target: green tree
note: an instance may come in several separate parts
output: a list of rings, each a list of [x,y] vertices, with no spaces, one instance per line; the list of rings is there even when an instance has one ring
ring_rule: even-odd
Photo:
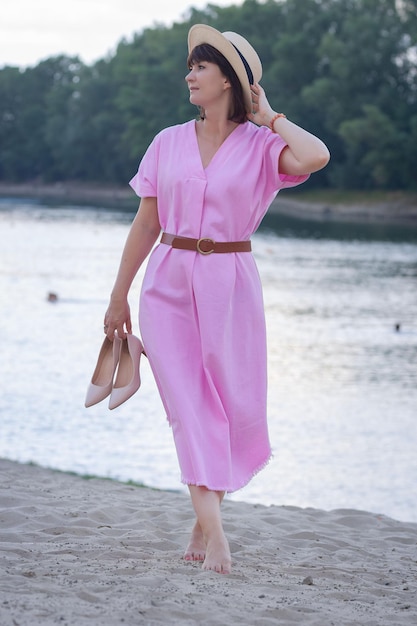
[[[116,102],[124,126],[121,138],[121,146],[128,162],[135,167],[155,134],[165,126],[183,121],[188,117],[186,111],[186,89],[185,82],[187,49],[185,44],[187,29],[182,25],[175,25],[171,28],[161,27],[157,29],[148,29],[136,36],[131,44],[120,43],[113,64],[114,77],[118,86]],[[188,113],[192,112],[190,106]]]
[[[38,178],[51,167],[51,159],[44,132],[47,117],[45,97],[49,87],[49,79],[45,74],[45,62],[32,69],[27,69],[23,71],[13,67],[7,67],[0,72],[0,179],[16,181]]]
[[[416,96],[413,78],[413,63],[410,51],[412,40],[409,30],[409,24],[398,11],[398,4],[393,0],[335,0],[329,4],[330,27],[323,34],[319,48],[320,70],[313,81],[302,89],[301,94],[305,104],[324,115],[326,135],[333,150],[333,166],[329,172],[331,183],[344,187],[352,186],[352,181],[361,186],[369,186],[369,180],[365,182],[366,174],[361,168],[365,159],[356,157],[363,149],[374,153],[374,144],[367,133],[368,140],[361,140],[359,133],[355,132],[355,140],[348,136],[347,129],[365,129],[367,120],[371,125],[375,140],[376,111],[389,121],[389,133],[393,142],[397,135],[397,143],[388,154],[401,162],[410,115],[416,110]],[[372,179],[374,186],[378,186],[377,180],[384,181],[384,186],[396,185],[399,180],[398,176],[386,176],[381,173]],[[374,156],[370,153],[364,162],[374,162]],[[382,138],[377,144],[382,147]]]
[[[415,0],[247,0],[240,6],[219,7],[209,3],[204,10],[191,8],[181,21],[169,27],[157,25],[136,34],[131,41],[121,40],[115,53],[89,67],[83,65],[77,57],[54,57],[24,71],[14,68],[0,69],[0,179],[22,181],[40,177],[46,180],[72,179],[99,182],[125,182],[134,171],[153,137],[163,127],[190,119],[198,112],[190,105],[185,83],[188,29],[192,24],[202,22],[222,30],[235,30],[248,38],[259,52],[264,68],[263,83],[272,106],[323,139],[330,147],[332,158],[329,166],[312,178],[308,185],[366,188],[412,188],[416,186],[417,138],[417,12]]]
[[[374,105],[363,105],[363,115],[354,120],[342,122],[339,132],[345,143],[348,164],[347,168],[358,173],[359,179],[355,183],[356,187],[399,188],[404,187],[404,178],[403,161],[397,159],[398,151],[398,145],[407,146],[407,136],[399,131],[391,118]]]
[[[57,56],[45,61],[41,65],[49,80],[48,88],[45,92],[46,121],[44,127],[45,140],[50,151],[52,161],[51,166],[45,174],[45,178],[52,180],[63,180],[75,177],[77,170],[77,141],[79,137],[78,126],[78,121],[76,113],[80,79],[84,67],[78,57]]]

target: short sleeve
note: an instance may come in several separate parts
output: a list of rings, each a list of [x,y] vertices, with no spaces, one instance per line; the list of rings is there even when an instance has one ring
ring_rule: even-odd
[[[134,177],[130,180],[129,184],[139,197],[157,197],[157,167],[159,148],[159,136],[157,135],[151,143],[141,161],[137,172]]]
[[[268,132],[266,138],[266,143],[264,151],[265,158],[264,167],[271,168],[271,170],[268,177],[271,181],[275,179],[275,186],[276,190],[297,186],[308,180],[310,174],[300,175],[288,175],[279,173],[277,165],[282,151],[288,144],[283,140],[281,136],[276,133]]]

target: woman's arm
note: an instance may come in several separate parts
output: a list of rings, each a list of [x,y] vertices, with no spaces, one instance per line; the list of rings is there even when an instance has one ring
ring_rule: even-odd
[[[161,230],[159,222],[156,197],[148,197],[141,200],[139,209],[130,229],[123,251],[116,279],[112,291],[109,305],[104,318],[104,324],[107,328],[106,333],[109,339],[113,339],[116,330],[119,337],[124,339],[126,332],[131,333],[132,327],[128,299],[128,293],[132,283],[140,267],[150,252]]]
[[[320,139],[283,117],[277,117],[273,125],[274,131],[278,133],[287,144],[281,153],[279,163],[279,173],[289,175],[297,175],[310,174],[323,168],[328,163],[330,156],[328,149]],[[276,112],[270,106],[263,89],[258,83],[252,86],[253,113],[247,117],[259,126],[270,126],[271,121],[276,116]]]

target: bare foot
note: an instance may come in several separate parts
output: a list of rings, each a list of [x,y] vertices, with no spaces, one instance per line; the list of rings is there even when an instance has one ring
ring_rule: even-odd
[[[183,557],[187,561],[204,561],[206,554],[206,546],[200,524],[196,521],[191,534],[190,540]]]
[[[229,545],[225,535],[221,535],[212,537],[207,542],[206,556],[203,564],[202,569],[214,571],[218,573],[227,574],[231,573],[231,557]]]

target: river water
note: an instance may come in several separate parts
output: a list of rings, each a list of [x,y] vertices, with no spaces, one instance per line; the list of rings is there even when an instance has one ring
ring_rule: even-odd
[[[397,228],[310,223],[272,217],[253,238],[254,251],[263,283],[269,346],[269,425],[274,457],[267,467],[244,489],[229,497],[235,500],[326,509],[345,508],[364,509],[406,521],[417,521],[417,231]],[[30,200],[0,200],[1,251],[0,255],[1,331],[0,457],[83,474],[135,481],[153,487],[182,490],[172,437],[146,358],[142,364],[142,386],[138,393],[118,409],[110,412],[105,402],[85,410],[84,396],[103,339],[102,320],[132,213],[90,207],[46,206]],[[132,287],[130,302],[135,321],[142,269]],[[58,294],[57,302],[47,301],[50,291]]]

